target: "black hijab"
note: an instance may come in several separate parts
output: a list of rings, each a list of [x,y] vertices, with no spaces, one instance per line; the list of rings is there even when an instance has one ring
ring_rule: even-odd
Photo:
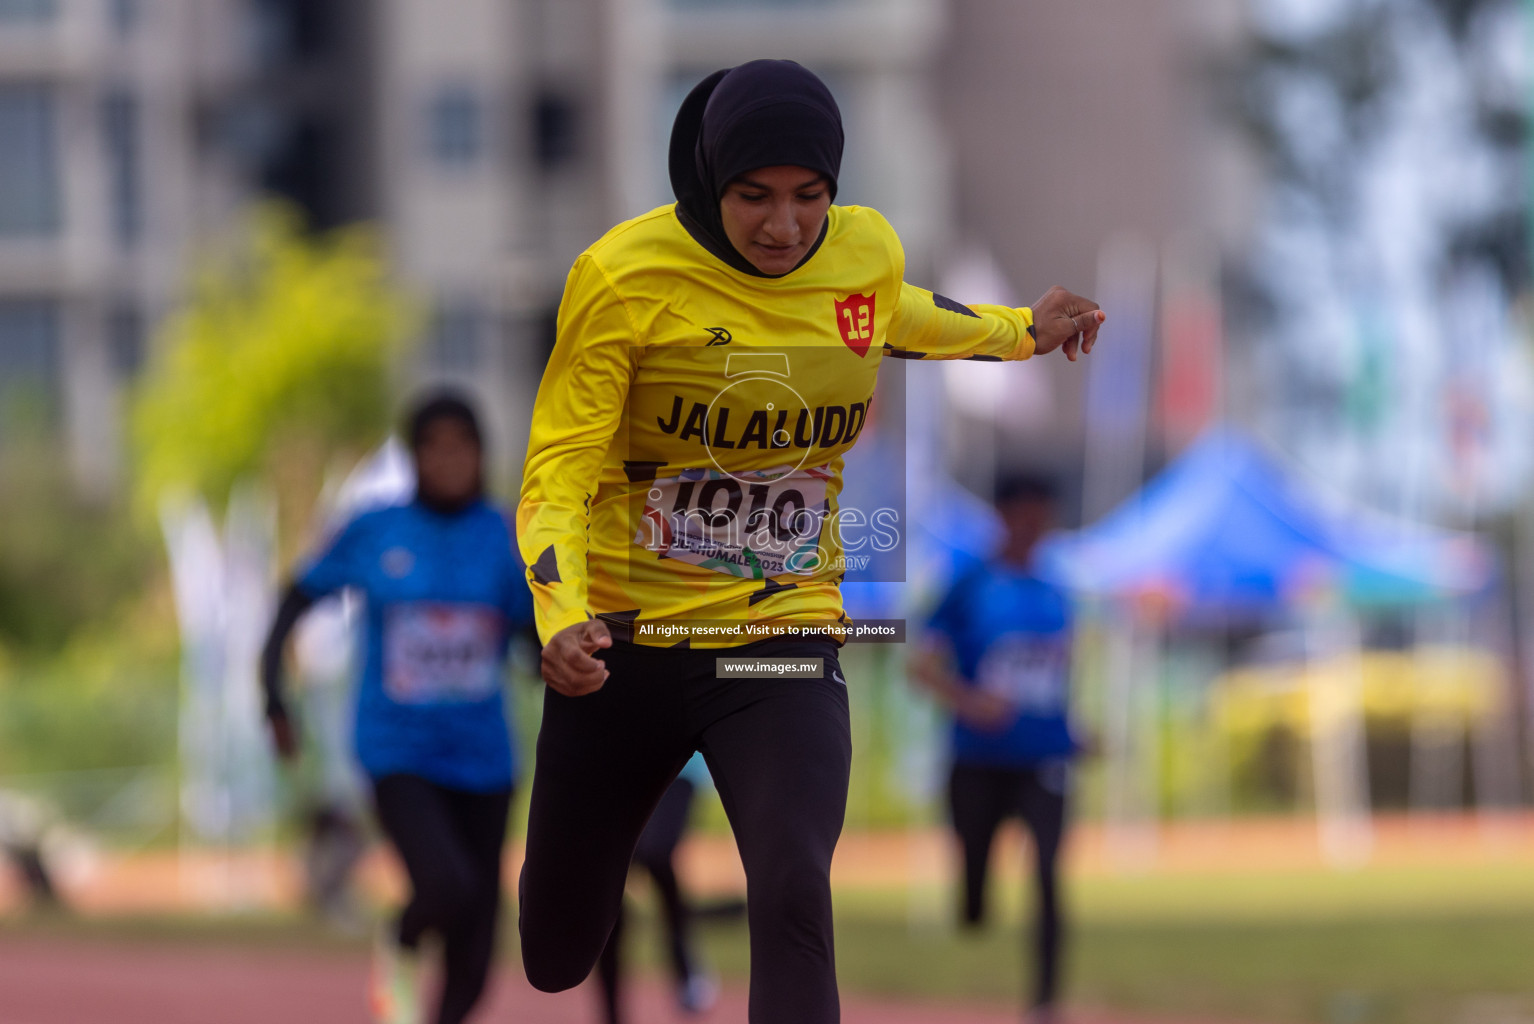
[[[452,390],[442,390],[426,396],[415,405],[406,421],[406,433],[412,457],[416,455],[430,425],[440,420],[452,420],[463,426],[478,448],[483,449],[483,437],[478,418],[470,401],[464,395]],[[483,478],[474,493],[459,501],[453,502],[444,501],[423,491],[418,482],[415,500],[432,511],[448,515],[455,514],[479,501],[483,495]]]
[[[677,216],[690,235],[716,257],[742,273],[760,277],[783,276],[763,274],[730,244],[723,225],[718,203],[727,185],[740,175],[765,166],[798,165],[824,174],[834,200],[844,143],[840,112],[828,89],[812,72],[792,61],[762,59],[712,73],[694,88],[684,101],[675,120],[669,147],[669,172],[677,203]],[[820,235],[800,263],[807,261],[818,249],[827,229],[824,224]]]

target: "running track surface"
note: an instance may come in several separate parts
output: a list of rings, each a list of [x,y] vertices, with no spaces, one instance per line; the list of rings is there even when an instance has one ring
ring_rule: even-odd
[[[305,952],[176,946],[128,946],[50,939],[8,939],[0,943],[0,1024],[364,1024],[368,1024],[363,995],[366,976],[366,959],[337,951]],[[514,970],[504,965],[493,980],[489,1002],[475,1018],[476,1024],[598,1024],[596,994],[587,987],[555,996],[534,992]],[[1018,1024],[1017,1012],[866,1000],[844,996],[842,1024]],[[658,986],[637,986],[629,1003],[631,1024],[746,1024],[746,1000],[744,990],[726,990],[717,1008],[703,1018],[683,1018]],[[1068,1016],[1069,1024],[1152,1024],[1146,1021],[1084,1013]]]

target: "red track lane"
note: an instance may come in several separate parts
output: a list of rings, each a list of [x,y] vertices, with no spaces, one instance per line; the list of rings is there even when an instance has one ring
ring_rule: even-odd
[[[156,945],[135,946],[51,939],[0,941],[0,1024],[368,1024],[363,994],[367,969],[365,958],[341,952]],[[488,1004],[475,1018],[476,1024],[598,1024],[596,995],[589,987],[554,996],[533,991],[519,973],[504,965],[493,980]],[[843,997],[843,1024],[1018,1024],[1017,1012]],[[636,987],[629,1005],[631,1024],[746,1024],[746,998],[743,990],[726,990],[717,1008],[705,1017],[681,1017],[663,988],[646,983]],[[1094,1014],[1070,1015],[1070,1024],[1150,1024]]]

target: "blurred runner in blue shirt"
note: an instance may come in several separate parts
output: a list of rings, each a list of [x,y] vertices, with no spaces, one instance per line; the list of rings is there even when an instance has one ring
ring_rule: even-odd
[[[356,698],[355,752],[372,785],[378,819],[407,869],[413,895],[395,925],[385,930],[376,952],[372,998],[374,1019],[389,1024],[413,1024],[420,1019],[415,951],[424,932],[435,931],[442,941],[445,966],[436,1022],[459,1024],[483,992],[494,948],[506,817],[515,777],[515,757],[502,693],[509,638],[532,623],[531,598],[507,518],[483,496],[483,453],[478,418],[464,399],[443,393],[418,405],[407,427],[418,483],[413,501],[363,513],[346,524],[300,572],[284,596],[264,651],[262,676],[273,740],[285,759],[297,754],[297,736],[282,690],[282,650],[289,631],[313,602],[342,588],[354,588],[365,600],[362,669]]]
[[[1057,988],[1060,933],[1056,864],[1064,830],[1068,759],[1078,750],[1068,715],[1071,619],[1068,595],[1032,573],[1033,550],[1054,521],[1054,492],[1047,480],[1017,476],[999,485],[996,506],[1007,532],[1003,548],[994,558],[962,572],[929,620],[926,640],[912,667],[914,676],[952,713],[952,766],[949,791],[951,816],[964,861],[963,922],[970,927],[983,924],[988,861],[996,829],[1008,816],[1020,817],[1035,838],[1038,895],[1035,949],[1034,1020],[1051,1021]]]

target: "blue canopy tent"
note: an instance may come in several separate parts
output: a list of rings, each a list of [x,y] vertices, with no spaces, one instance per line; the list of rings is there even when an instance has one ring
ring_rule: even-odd
[[[1165,597],[1185,620],[1265,617],[1315,592],[1331,592],[1356,607],[1390,607],[1471,596],[1484,592],[1496,581],[1496,558],[1488,546],[1472,536],[1413,526],[1327,503],[1251,440],[1228,427],[1211,430],[1123,504],[1091,527],[1052,539],[1041,552],[1043,571],[1080,594],[1108,598],[1156,594]]]

